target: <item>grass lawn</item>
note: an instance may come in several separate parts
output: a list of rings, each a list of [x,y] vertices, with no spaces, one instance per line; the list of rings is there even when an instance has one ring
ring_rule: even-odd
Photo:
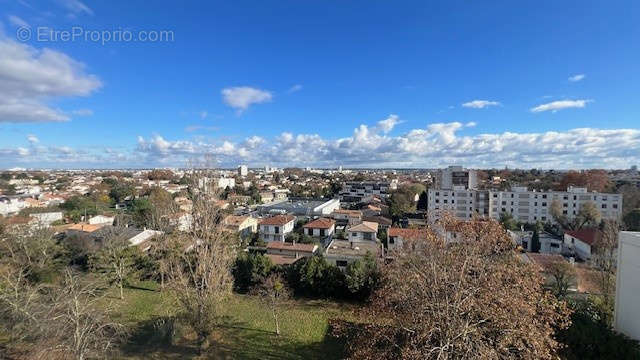
[[[223,306],[224,323],[214,332],[209,353],[200,357],[206,359],[339,359],[343,357],[342,346],[337,340],[327,335],[327,320],[334,317],[350,317],[353,306],[324,300],[292,300],[287,306],[280,319],[281,335],[276,337],[274,323],[270,312],[256,297],[234,294]],[[113,310],[116,319],[132,329],[132,340],[123,350],[122,359],[177,359],[197,357],[197,349],[192,337],[188,333],[176,335],[172,345],[169,340],[158,335],[157,319],[175,314],[175,305],[172,300],[159,291],[156,282],[142,282],[131,288],[125,289],[125,300],[118,300],[115,289],[107,299],[108,304]]]

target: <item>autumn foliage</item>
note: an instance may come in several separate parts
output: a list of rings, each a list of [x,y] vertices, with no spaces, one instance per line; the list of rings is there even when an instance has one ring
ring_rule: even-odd
[[[357,324],[338,321],[332,323],[336,335],[345,337],[350,358],[357,359],[491,359],[511,358],[530,359],[553,359],[560,346],[554,339],[555,330],[568,326],[569,312],[564,303],[543,289],[543,278],[532,265],[523,261],[514,250],[514,246],[498,222],[492,221],[455,222],[446,220],[442,228],[458,232],[456,243],[446,242],[440,231],[431,230],[426,240],[406,243],[404,249],[393,254],[393,259],[382,271],[382,285],[374,294],[372,302],[360,315],[363,321]]]

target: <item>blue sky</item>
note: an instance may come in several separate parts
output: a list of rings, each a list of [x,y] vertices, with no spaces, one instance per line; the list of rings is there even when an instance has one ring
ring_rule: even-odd
[[[96,167],[185,166],[185,161],[211,154],[221,166],[262,165],[385,167],[435,167],[453,163],[482,167],[564,168],[611,167],[625,168],[638,162],[640,151],[640,125],[637,96],[640,92],[640,3],[633,1],[540,1],[536,2],[406,1],[178,1],[0,0],[0,135],[0,167]],[[135,38],[140,31],[171,31],[171,41],[109,41],[104,44],[79,38],[74,41],[37,39],[39,27],[59,31],[129,31]],[[18,40],[19,29],[26,26],[33,36],[27,41]]]

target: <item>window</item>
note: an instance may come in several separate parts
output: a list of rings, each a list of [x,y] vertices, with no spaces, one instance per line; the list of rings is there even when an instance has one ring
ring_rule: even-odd
[[[438,198],[437,200],[436,198],[435,203],[439,203],[440,202]]]
[[[320,236],[325,236],[325,229],[320,229]]]
[[[352,232],[351,235],[353,237],[357,237],[357,233],[356,232]]]
[[[448,203],[448,200],[446,199],[445,198],[443,202],[446,204]]]
[[[545,207],[547,206],[547,203],[546,202],[542,202],[542,206]]]
[[[506,201],[502,201],[502,205],[506,205],[508,203]]]
[[[616,209],[618,208],[618,204],[612,204],[612,206],[615,210]]]
[[[559,244],[555,243],[551,243],[550,246],[552,248],[559,248]]]
[[[339,267],[346,267],[348,264],[349,263],[345,260],[336,260],[336,266]]]
[[[395,244],[395,237],[390,237],[389,240],[389,244]]]
[[[543,199],[546,199],[547,197],[546,193],[545,195],[544,193],[542,196]]]
[[[601,208],[602,206],[602,209],[606,209],[607,208],[607,204],[602,204]]]
[[[274,228],[274,232],[277,234],[279,234],[280,229],[278,228],[280,227],[276,226]]]

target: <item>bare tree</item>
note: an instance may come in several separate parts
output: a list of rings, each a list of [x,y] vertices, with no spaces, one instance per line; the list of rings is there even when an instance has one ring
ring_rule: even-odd
[[[285,281],[282,276],[276,273],[273,273],[267,277],[263,284],[254,291],[269,308],[272,314],[274,321],[276,335],[280,335],[280,327],[279,318],[283,311],[283,306],[290,297],[290,290],[287,286]]]
[[[198,345],[202,351],[209,347],[209,337],[213,330],[219,323],[220,307],[222,302],[231,292],[233,280],[231,273],[231,269],[236,256],[236,236],[222,229],[222,220],[224,215],[216,203],[215,193],[202,191],[193,191],[192,227],[190,233],[174,233],[168,240],[176,243],[170,247],[182,247],[183,250],[172,256],[167,264],[167,285],[174,293],[178,302],[182,309],[182,318],[191,326],[198,336]],[[204,170],[192,174],[193,186],[207,182],[198,180],[206,178],[210,170]]]
[[[593,253],[591,259],[591,263],[598,271],[598,280],[605,307],[608,313],[611,317],[608,322],[612,321],[614,302],[616,263],[617,255],[618,237],[620,226],[618,222],[614,220],[605,220],[602,223],[599,235],[596,239],[593,248]]]
[[[339,322],[334,323],[337,334],[353,337],[347,343],[350,356],[355,359],[487,359],[515,358],[528,359],[553,359],[559,346],[553,336],[554,329],[566,327],[568,320],[568,313],[564,304],[543,289],[543,279],[534,266],[522,261],[518,256],[508,236],[498,222],[475,220],[469,222],[444,224],[445,229],[454,230],[461,235],[456,242],[447,243],[445,237],[431,231],[425,240],[406,242],[404,249],[395,254],[392,262],[382,269],[382,286],[374,292],[371,304],[361,313],[365,324],[348,326]]]
[[[128,241],[124,238],[120,237],[121,233],[126,231],[126,228],[121,228],[113,227],[110,231],[104,238],[105,246],[91,257],[90,262],[92,270],[103,276],[107,280],[109,284],[114,284],[118,287],[120,299],[124,299],[123,289],[130,277],[136,270],[134,266],[134,260],[138,249],[129,245]]]
[[[102,309],[100,303],[103,299],[98,284],[89,282],[83,282],[80,277],[75,274],[67,268],[63,285],[58,291],[51,292],[48,302],[51,306],[47,317],[43,320],[41,346],[44,350],[39,354],[44,358],[49,358],[49,352],[57,352],[81,360],[88,358],[104,358],[118,343],[124,339],[125,334],[123,326],[112,321]]]

